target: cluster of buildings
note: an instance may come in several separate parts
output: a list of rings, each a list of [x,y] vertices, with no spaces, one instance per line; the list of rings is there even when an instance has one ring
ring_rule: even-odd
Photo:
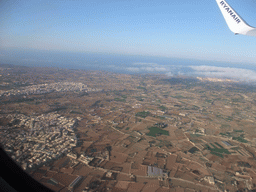
[[[68,82],[57,82],[59,83],[41,84],[33,85],[24,87],[19,89],[13,89],[5,91],[4,90],[0,90],[0,96],[11,96],[26,95],[39,94],[43,94],[52,92],[56,92],[71,91],[86,92],[99,91],[98,89],[86,87],[88,86],[82,83]]]
[[[4,146],[7,153],[26,170],[26,169],[30,169],[48,162],[61,156],[63,153],[70,152],[72,148],[76,146],[77,142],[77,138],[75,133],[73,129],[77,123],[77,119],[63,117],[56,113],[50,113],[46,114],[43,114],[39,116],[31,116],[29,117],[22,114],[12,114],[7,117],[11,119],[11,123],[9,127],[2,127],[3,130],[0,135],[1,141]]]

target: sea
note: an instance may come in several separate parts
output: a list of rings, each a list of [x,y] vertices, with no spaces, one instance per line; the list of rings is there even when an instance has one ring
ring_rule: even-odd
[[[256,65],[240,63],[232,63],[211,61],[207,61],[192,59],[175,58],[151,56],[131,55],[103,53],[83,52],[72,52],[56,51],[38,50],[15,48],[6,48],[4,49],[0,49],[0,64],[8,64],[35,67],[49,67],[73,69],[92,70],[98,70],[129,74],[151,74],[149,73],[165,74],[169,76],[185,75],[190,76],[206,76],[220,78],[225,78],[236,79],[244,81],[256,81]]]

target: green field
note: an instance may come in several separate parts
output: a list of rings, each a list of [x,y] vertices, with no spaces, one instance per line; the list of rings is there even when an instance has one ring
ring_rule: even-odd
[[[115,101],[125,102],[126,100],[123,98],[114,98],[114,102]]]
[[[223,149],[223,145],[222,147],[219,143],[215,142],[214,142],[217,146]]]
[[[241,133],[245,132],[242,130],[234,130],[234,132]]]
[[[136,116],[144,118],[150,115],[150,112],[142,111],[144,112],[140,112],[136,113],[135,117]]]
[[[246,134],[240,134],[244,132],[243,130],[235,130],[232,132],[220,133],[220,135],[230,137],[232,137],[233,140],[236,140],[243,143],[248,143],[248,142],[245,138],[244,140],[244,135]]]
[[[242,136],[238,137],[232,137],[233,140],[236,140],[243,143],[248,143],[247,139],[246,141]]]
[[[168,109],[164,106],[159,106],[159,109],[162,111],[166,111]]]
[[[200,137],[204,135],[198,134],[190,134],[190,137],[193,137],[191,138],[196,137]]]
[[[70,113],[77,114],[83,114],[81,112],[75,111],[71,110],[73,111],[70,111]]]
[[[152,127],[148,128],[150,130],[150,132],[145,135],[156,137],[158,134],[166,135],[169,135],[169,132],[165,130],[163,130],[157,127]]]
[[[216,155],[223,158],[223,153],[226,154],[231,154],[229,151],[221,146],[221,148],[218,148],[211,143],[209,144],[214,147],[210,147],[207,143],[205,146],[206,146],[209,151],[210,149],[210,153],[214,155]],[[220,146],[219,143],[218,146]],[[215,143],[216,145],[216,142]]]
[[[224,158],[224,156],[222,154],[214,152],[214,151],[209,152],[214,155],[218,156],[222,158]]]

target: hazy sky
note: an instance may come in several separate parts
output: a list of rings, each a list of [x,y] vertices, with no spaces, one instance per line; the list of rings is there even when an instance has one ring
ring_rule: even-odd
[[[251,63],[256,65],[256,38],[241,35],[235,36],[228,28],[217,5],[215,0],[92,0],[75,0],[71,1],[65,0],[61,1],[49,0],[0,0],[0,48],[12,47],[19,48],[25,48],[44,50],[54,50],[78,52],[96,52],[162,56],[168,57],[189,58],[204,60],[223,61],[243,63]],[[256,27],[256,4],[255,0],[228,0],[232,7],[251,25]]]

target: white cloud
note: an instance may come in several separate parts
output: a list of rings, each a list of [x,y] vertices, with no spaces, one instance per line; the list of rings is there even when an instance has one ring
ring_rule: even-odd
[[[196,71],[195,74],[208,77],[221,78],[225,78],[234,79],[242,81],[248,81],[246,82],[252,81],[256,81],[256,72],[253,70],[244,69],[227,67],[223,67],[207,66],[189,66]]]
[[[168,72],[168,73],[165,74],[170,77],[173,76],[172,72]]]
[[[128,67],[127,69],[128,71],[137,72],[168,72],[170,71],[169,67],[168,67],[161,65],[160,65],[156,63],[148,63],[140,62],[136,62],[132,64],[135,67]]]
[[[163,67],[154,67],[148,66],[150,67],[128,67],[127,69],[128,71],[137,72],[163,72],[167,71],[167,69]]]
[[[162,67],[142,67],[141,69],[145,71],[152,72],[162,72],[166,71],[166,68]]]
[[[127,71],[136,72],[140,72],[140,68],[136,67],[129,67],[125,69],[129,70]]]
[[[140,65],[153,66],[158,66],[160,65],[156,63],[152,63],[140,62],[136,62],[132,64],[137,66]]]

